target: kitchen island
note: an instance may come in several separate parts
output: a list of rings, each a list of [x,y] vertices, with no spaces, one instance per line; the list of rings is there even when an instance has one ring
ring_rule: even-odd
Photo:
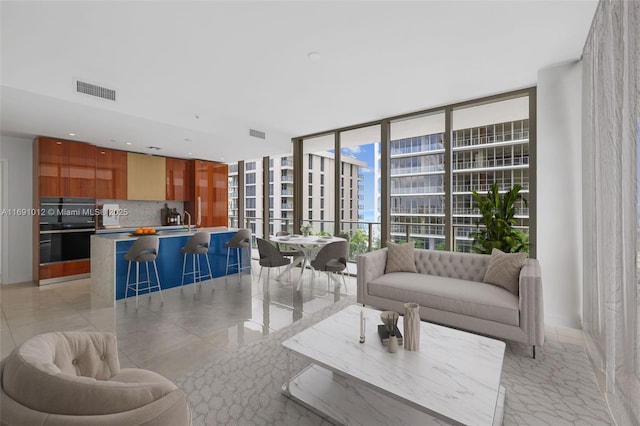
[[[91,238],[91,283],[92,305],[113,306],[116,301],[125,297],[128,262],[123,258],[138,237],[128,232],[95,234]],[[205,231],[211,234],[210,245],[208,254],[214,279],[225,275],[227,251],[225,244],[237,232],[237,228],[215,227],[184,230],[162,230],[157,233],[160,241],[158,256],[156,261],[161,285],[163,290],[181,285],[182,277],[183,255],[180,250],[196,232]],[[236,263],[236,250],[231,250],[230,263]],[[188,274],[185,278],[185,285],[193,283],[193,276]],[[238,273],[237,268],[229,268],[229,274]],[[146,273],[146,268],[140,267],[141,277]],[[135,271],[134,265],[131,271]]]

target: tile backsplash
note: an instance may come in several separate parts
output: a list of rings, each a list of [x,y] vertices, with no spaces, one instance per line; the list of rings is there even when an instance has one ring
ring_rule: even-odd
[[[128,214],[120,216],[120,227],[154,226],[153,227],[161,226],[161,209],[165,206],[165,202],[170,209],[176,208],[178,212],[182,215],[184,211],[184,203],[180,201],[147,201],[98,199],[95,204],[100,206],[106,203],[113,204],[118,204],[121,210],[126,210]]]

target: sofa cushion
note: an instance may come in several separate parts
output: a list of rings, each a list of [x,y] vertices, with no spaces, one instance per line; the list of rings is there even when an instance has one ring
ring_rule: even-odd
[[[492,251],[490,260],[484,277],[483,282],[500,286],[517,295],[519,291],[519,278],[520,272],[527,259],[527,253],[505,253],[495,247]]]
[[[407,243],[397,244],[391,241],[387,241],[387,258],[385,270],[385,273],[400,272],[410,272],[417,273],[414,258],[415,241],[411,241]]]
[[[519,326],[519,298],[512,293],[500,287],[491,284],[429,275],[398,272],[383,275],[368,283],[368,293],[373,296],[404,302],[408,301],[417,303],[421,306],[447,311],[515,326]]]

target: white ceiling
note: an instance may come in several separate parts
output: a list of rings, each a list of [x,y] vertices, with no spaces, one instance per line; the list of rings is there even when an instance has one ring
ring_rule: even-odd
[[[157,154],[180,157],[232,161],[288,152],[292,137],[535,85],[538,69],[579,58],[597,5],[597,0],[549,1],[470,1],[353,2],[289,1],[282,2],[154,1],[130,2],[58,1],[1,1],[1,130],[4,135],[32,136],[41,135],[85,141],[108,147],[149,153],[148,145],[163,147]],[[75,92],[75,78],[117,90],[116,103]],[[266,132],[266,141],[249,137],[249,127]],[[309,60],[309,52],[320,52],[319,60]]]

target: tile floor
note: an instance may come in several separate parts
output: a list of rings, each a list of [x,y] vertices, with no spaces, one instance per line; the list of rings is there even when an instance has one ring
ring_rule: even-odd
[[[271,332],[280,329],[349,295],[355,297],[356,282],[354,277],[347,277],[346,290],[341,286],[336,292],[332,283],[328,290],[326,274],[320,273],[311,281],[310,271],[304,272],[302,292],[295,291],[295,286],[286,281],[275,281],[276,274],[272,271],[269,286],[264,285],[266,270],[258,282],[259,266],[254,262],[253,274],[236,275],[206,282],[199,286],[190,285],[163,291],[164,303],[160,303],[160,295],[141,296],[136,310],[134,297],[127,302],[118,301],[115,307],[97,308],[91,306],[90,279],[79,280],[39,287],[27,283],[0,287],[1,322],[0,327],[0,357],[5,357],[16,347],[32,336],[49,331],[88,330],[110,331],[117,334],[121,366],[150,369],[174,380],[186,373]]]
[[[163,291],[164,303],[160,303],[159,295],[141,296],[138,310],[132,297],[128,302],[118,301],[115,308],[95,308],[91,306],[90,279],[73,281],[39,287],[29,283],[0,286],[0,357],[4,358],[12,350],[30,337],[44,332],[70,330],[94,330],[114,332],[118,337],[121,367],[140,367],[155,371],[173,380],[196,368],[214,360],[216,356],[230,352],[271,332],[280,329],[349,295],[355,297],[356,277],[347,277],[347,289],[341,288],[336,292],[332,283],[328,292],[326,276],[320,273],[312,282],[309,270],[304,274],[302,292],[295,291],[295,285],[274,280],[276,274],[272,272],[269,286],[264,287],[265,275],[258,281],[259,265],[254,261],[252,275],[247,274],[209,281],[194,290],[193,285]],[[583,331],[547,324],[545,333],[548,340],[585,346]]]

